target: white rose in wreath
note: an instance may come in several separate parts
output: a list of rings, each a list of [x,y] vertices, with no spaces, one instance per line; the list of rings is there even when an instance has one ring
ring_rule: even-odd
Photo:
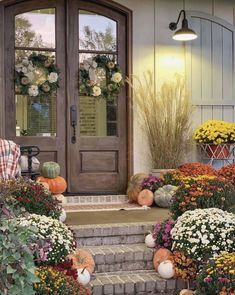
[[[33,72],[29,72],[25,74],[26,78],[27,76],[28,78],[31,82],[34,80],[34,73]]]
[[[39,94],[38,87],[37,85],[31,85],[28,90],[28,94],[31,96],[37,96]]]
[[[118,72],[117,72],[113,74],[111,80],[116,83],[117,83],[121,82],[122,78],[122,75]]]
[[[97,86],[94,86],[93,89],[93,96],[95,96],[96,97],[101,95],[101,88]]]
[[[58,74],[54,72],[51,72],[48,77],[48,81],[51,83],[53,83],[57,82],[58,78]]]
[[[29,65],[29,61],[28,58],[26,58],[22,60],[22,65],[27,67]]]

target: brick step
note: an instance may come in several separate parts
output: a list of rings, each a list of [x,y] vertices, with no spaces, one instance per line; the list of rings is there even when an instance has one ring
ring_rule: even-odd
[[[65,197],[67,205],[68,204],[72,204],[76,203],[77,204],[96,204],[113,203],[111,204],[120,203],[124,203],[128,202],[129,198],[125,195],[81,195],[79,196],[67,196]]]
[[[108,245],[131,244],[138,244],[144,242],[145,236],[148,232],[153,230],[153,222],[147,222],[143,223],[129,223],[107,224],[89,225],[85,225],[71,226],[75,234],[77,241],[78,246],[93,246]]]
[[[117,294],[126,295],[124,294],[133,295],[145,295],[149,294],[156,295],[168,295],[179,294],[175,292],[186,287],[184,282],[172,279],[168,280],[161,279],[155,271],[144,270],[146,271],[125,271],[110,273],[94,274],[90,283],[90,287],[93,295],[106,295]]]
[[[143,244],[123,244],[121,245],[109,245],[97,246],[83,247],[83,249],[88,250],[92,254],[95,261],[95,272],[101,273],[102,272],[126,271],[141,270],[153,270],[153,257],[154,249],[148,248]]]

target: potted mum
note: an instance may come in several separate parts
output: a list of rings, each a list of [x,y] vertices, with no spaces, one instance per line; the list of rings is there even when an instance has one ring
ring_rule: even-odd
[[[133,90],[133,98],[140,125],[147,137],[150,154],[150,158],[152,163],[152,168],[159,170],[168,169],[173,169],[183,163],[185,155],[187,154],[190,149],[191,143],[191,124],[192,106],[186,91],[185,82],[184,78],[180,75],[176,75],[174,80],[163,84],[157,93],[155,89],[155,81],[151,72],[146,72],[143,80],[133,75],[133,81],[127,78],[127,82]],[[158,172],[153,175],[159,176]]]
[[[194,134],[194,138],[196,142],[200,145],[201,150],[205,153],[208,158],[221,159],[225,159],[229,157],[231,153],[233,144],[235,143],[235,123],[226,122],[221,120],[208,120],[202,124],[195,130]]]

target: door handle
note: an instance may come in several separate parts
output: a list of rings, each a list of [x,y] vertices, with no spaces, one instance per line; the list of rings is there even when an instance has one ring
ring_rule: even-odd
[[[76,134],[77,118],[77,109],[76,105],[72,105],[70,108],[70,122],[71,126],[73,129],[73,134],[71,138],[71,142],[74,144],[76,143]]]

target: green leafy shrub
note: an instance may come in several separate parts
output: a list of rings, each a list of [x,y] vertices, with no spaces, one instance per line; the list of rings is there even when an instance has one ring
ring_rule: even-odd
[[[33,238],[35,234],[35,229],[21,226],[13,219],[2,218],[0,224],[0,275],[0,293],[3,294],[14,295],[25,294],[30,295],[35,293],[33,289],[33,284],[39,280],[35,275],[35,270],[34,257],[29,245],[33,242]]]

